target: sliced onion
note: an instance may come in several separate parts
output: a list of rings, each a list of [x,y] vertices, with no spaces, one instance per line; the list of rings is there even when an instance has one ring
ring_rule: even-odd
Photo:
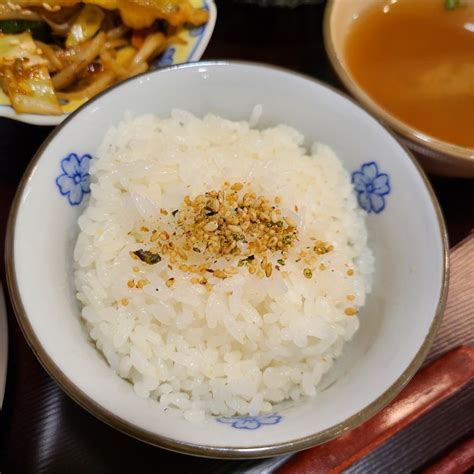
[[[124,47],[130,45],[130,43],[127,39],[123,38],[117,38],[117,39],[106,41],[104,47],[106,49],[114,49]]]
[[[156,56],[165,49],[166,45],[166,39],[163,33],[153,33],[147,36],[146,37],[142,45],[136,54],[132,61],[132,66],[141,64],[152,58]]]
[[[116,76],[121,77],[125,77],[127,74],[127,70],[122,66],[114,59],[109,51],[103,50],[100,56],[102,62],[106,69],[111,70],[115,73]]]
[[[107,37],[109,40],[118,39],[124,36],[130,30],[127,26],[123,24],[119,26],[112,29],[107,32]]]
[[[67,66],[58,73],[52,77],[52,80],[55,90],[60,90],[68,86],[75,80],[78,73],[89,65],[99,54],[105,42],[106,37],[105,33],[100,32],[96,37],[82,45],[78,53],[74,59],[74,62]]]
[[[104,71],[96,74],[92,83],[86,87],[82,89],[76,91],[68,92],[59,92],[56,94],[59,100],[86,100],[91,98],[104,90],[112,84],[116,79],[116,74],[112,71]]]
[[[138,65],[134,67],[130,68],[126,76],[125,77],[127,78],[132,77],[145,72],[148,70],[148,63],[144,62],[143,62]]]
[[[35,41],[35,43],[41,50],[44,56],[48,62],[48,68],[50,72],[54,72],[62,69],[63,67],[62,63],[51,46],[48,45],[40,41]]]

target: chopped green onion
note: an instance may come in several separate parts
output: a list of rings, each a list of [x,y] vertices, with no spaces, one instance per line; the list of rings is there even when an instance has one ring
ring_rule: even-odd
[[[161,256],[157,253],[153,253],[149,251],[141,249],[138,250],[133,252],[140,260],[147,264],[152,265],[160,262],[161,260]]]
[[[445,0],[445,8],[448,10],[453,10],[459,6],[459,0]]]

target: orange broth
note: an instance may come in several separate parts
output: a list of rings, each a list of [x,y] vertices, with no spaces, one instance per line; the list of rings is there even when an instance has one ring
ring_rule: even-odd
[[[379,0],[356,18],[349,32],[345,48],[345,58],[349,69],[355,80],[369,96],[388,112],[422,133],[459,146],[474,148],[474,0],[464,0],[455,10],[446,10],[443,0]]]

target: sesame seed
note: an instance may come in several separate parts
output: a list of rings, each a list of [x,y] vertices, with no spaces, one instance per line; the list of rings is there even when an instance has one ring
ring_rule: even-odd
[[[175,282],[175,279],[174,278],[170,278],[165,282],[167,283],[165,283],[168,288],[171,288]]]
[[[208,191],[193,198],[189,195],[184,197],[184,202],[177,218],[171,225],[175,226],[167,231],[162,228],[153,231],[148,240],[155,243],[156,249],[145,249],[168,259],[168,264],[178,264],[180,271],[196,273],[200,276],[207,271],[212,271],[217,278],[227,278],[238,273],[238,269],[232,264],[223,269],[213,270],[211,260],[217,263],[219,258],[223,257],[230,262],[233,257],[245,256],[253,258],[240,266],[247,265],[250,274],[256,274],[261,278],[272,274],[274,265],[269,262],[270,255],[280,251],[283,259],[288,258],[288,250],[298,242],[298,229],[292,218],[284,215],[275,205],[281,202],[280,196],[276,196],[271,200],[250,190],[240,193],[247,184],[239,182],[225,185],[220,189]],[[198,265],[180,265],[188,260],[188,256],[198,260]],[[167,215],[166,209],[160,208],[160,214]],[[308,266],[316,263],[307,258]],[[145,226],[141,226],[142,232],[150,230]],[[179,211],[173,211],[173,216]]]
[[[223,270],[227,273],[233,275],[238,273],[238,269],[234,267],[227,267]]]
[[[229,225],[227,226],[230,231],[236,233],[240,233],[242,230],[240,226],[236,225]]]
[[[275,246],[278,242],[278,238],[274,236],[274,237],[271,238],[268,243],[268,247],[270,247],[270,248]]]
[[[214,220],[209,222],[204,226],[203,230],[207,232],[213,232],[218,229],[218,223]]]
[[[316,253],[316,254],[321,255],[325,254],[329,252],[335,248],[331,245],[328,245],[328,244],[322,241],[316,241],[315,245],[313,249]]]
[[[129,288],[133,288],[135,285],[135,284],[134,280],[129,280],[127,283],[127,285]]]
[[[353,276],[354,274],[354,270],[352,269],[348,269],[347,271],[347,275],[349,276]]]
[[[187,261],[188,258],[186,253],[181,249],[178,246],[177,251],[177,252],[179,256],[182,260]]]
[[[266,277],[270,277],[272,275],[272,271],[273,267],[271,263],[268,263],[265,267],[265,273]]]
[[[123,298],[121,301],[121,302],[123,306],[127,306],[129,303],[129,302],[128,298]]]
[[[241,183],[236,183],[232,185],[231,188],[234,191],[239,191],[243,188],[243,184]]]
[[[357,314],[358,312],[357,308],[349,307],[345,309],[344,312],[347,316],[353,316]]]
[[[295,224],[294,220],[287,216],[287,217],[284,218],[284,220],[288,225],[290,227],[296,227],[296,222]]]
[[[351,294],[349,294],[346,296],[347,300],[352,301],[355,299],[355,295]]]
[[[216,278],[223,279],[225,279],[229,276],[226,273],[220,270],[215,270],[213,274]]]
[[[303,273],[305,277],[305,278],[310,279],[312,278],[312,270],[309,268],[305,268],[303,271]]]

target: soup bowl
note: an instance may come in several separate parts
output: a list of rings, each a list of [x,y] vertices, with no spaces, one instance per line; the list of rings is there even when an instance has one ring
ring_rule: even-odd
[[[440,175],[458,177],[474,177],[474,149],[458,146],[428,135],[399,119],[379,105],[356,81],[348,67],[345,55],[345,48],[347,37],[353,23],[361,13],[375,4],[381,5],[380,0],[328,0],[325,12],[323,28],[325,47],[332,66],[345,88],[369,111],[398,134],[400,138],[416,155],[420,162],[427,171]],[[390,5],[390,0],[385,0],[386,6]]]
[[[205,62],[173,67],[148,73],[119,84],[86,104],[52,132],[33,159],[18,189],[9,220],[6,254],[8,284],[18,321],[30,346],[47,371],[73,399],[95,416],[119,430],[153,445],[195,455],[232,458],[265,457],[303,449],[328,440],[362,423],[393,399],[415,373],[425,357],[441,320],[447,294],[448,269],[446,232],[439,207],[428,182],[416,162],[395,137],[359,106],[339,93],[312,79],[276,68],[246,63]],[[278,406],[273,413],[256,416],[208,417],[202,422],[193,422],[164,413],[155,400],[138,398],[131,384],[114,373],[87,336],[82,324],[73,279],[73,251],[78,233],[78,219],[87,204],[88,188],[80,185],[89,175],[81,166],[70,182],[67,192],[57,183],[66,181],[71,164],[93,159],[106,131],[121,120],[125,111],[135,114],[152,113],[167,117],[174,107],[202,116],[209,111],[232,120],[248,120],[256,103],[262,106],[259,128],[284,123],[295,127],[306,136],[306,146],[316,141],[330,145],[356,180],[355,191],[367,217],[369,244],[374,254],[376,268],[372,291],[360,315],[360,328],[328,376],[325,388],[318,395],[295,404]],[[388,187],[377,192],[376,180],[380,175]]]

